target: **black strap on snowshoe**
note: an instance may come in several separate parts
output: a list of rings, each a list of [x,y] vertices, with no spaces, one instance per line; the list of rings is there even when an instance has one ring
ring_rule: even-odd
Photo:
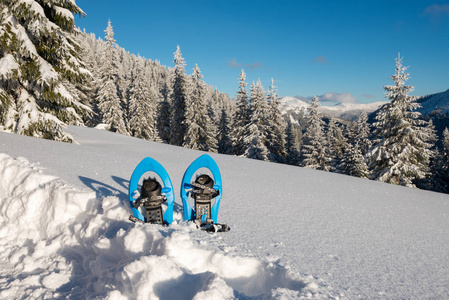
[[[197,224],[198,228],[205,231],[211,233],[215,233],[226,232],[230,231],[230,227],[228,225],[219,223],[216,224],[214,223],[210,224],[203,224],[199,226]]]
[[[130,215],[129,220],[135,223],[140,223],[145,224],[145,222],[137,218],[133,215]]]
[[[194,194],[201,194],[205,191],[209,192],[210,195],[211,193],[211,198],[213,198],[217,197],[220,193],[220,191],[204,185],[194,182],[190,184],[197,189],[192,190]]]
[[[167,200],[165,196],[164,195],[156,196],[154,196],[154,195],[149,198],[140,198],[132,203],[135,208],[138,208],[143,205],[148,206],[160,205],[161,204]]]
[[[132,204],[136,209],[141,206],[145,206],[145,215],[146,223],[159,224],[163,224],[163,213],[161,204],[167,200],[165,195],[161,195],[162,188],[160,184],[157,180],[152,178],[147,178],[149,179],[143,181],[143,184],[141,190],[141,197]]]

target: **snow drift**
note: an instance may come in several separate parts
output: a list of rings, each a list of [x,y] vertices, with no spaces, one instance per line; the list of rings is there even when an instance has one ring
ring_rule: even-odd
[[[79,144],[61,143],[0,132],[0,153],[7,153],[0,158],[0,265],[0,298],[35,298],[112,299],[167,298],[172,297],[198,298],[213,294],[215,298],[265,299],[329,298],[368,299],[449,299],[448,273],[449,265],[449,195],[396,186],[332,173],[217,154],[210,154],[220,167],[223,183],[223,194],[218,220],[231,226],[231,231],[224,234],[207,234],[181,221],[182,208],[178,193],[184,172],[190,163],[205,152],[141,140],[98,129],[69,126],[67,130]],[[131,212],[127,198],[128,181],[136,165],[147,155],[159,161],[170,175],[175,190],[174,223],[168,227],[132,224],[127,219]],[[25,214],[34,221],[26,223]]]
[[[221,245],[221,252],[205,248],[211,239],[220,242],[220,235],[203,234],[200,239],[194,239],[192,233],[197,231],[194,224],[182,222],[180,212],[176,215],[174,223],[169,227],[134,224],[126,220],[129,210],[120,198],[111,196],[98,199],[94,192],[79,191],[56,177],[44,175],[40,169],[23,158],[14,159],[5,154],[0,154],[0,225],[0,299],[49,298],[91,299],[95,298],[114,299],[226,299],[237,297],[243,299],[257,296],[265,298],[322,298],[326,289],[320,290],[312,277],[304,278],[279,265],[274,261],[262,261],[255,258],[232,254],[232,247]]]

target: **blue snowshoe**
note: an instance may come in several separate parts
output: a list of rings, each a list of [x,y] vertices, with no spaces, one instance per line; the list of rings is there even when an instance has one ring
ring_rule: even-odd
[[[205,154],[195,160],[187,169],[183,177],[181,187],[181,196],[183,204],[184,220],[193,221],[202,229],[211,232],[225,232],[230,230],[229,226],[217,222],[218,213],[220,202],[222,195],[222,186],[221,175],[217,164],[209,155]],[[213,178],[207,174],[198,174],[193,182],[192,178],[200,168],[208,168],[212,174]],[[191,196],[194,201],[193,207],[190,205],[189,200]],[[213,198],[216,202],[212,205]]]
[[[174,194],[173,185],[167,172],[162,165],[152,158],[147,157],[140,162],[135,169],[131,177],[129,187],[129,200],[133,215],[131,215],[129,219],[134,222],[168,225],[173,221],[173,214]],[[156,178],[144,179],[139,196],[138,186],[140,179],[146,172],[154,172],[161,178],[163,186]],[[145,209],[145,216],[141,213],[139,209],[143,205]],[[163,213],[162,205],[165,201],[167,203],[167,207]]]

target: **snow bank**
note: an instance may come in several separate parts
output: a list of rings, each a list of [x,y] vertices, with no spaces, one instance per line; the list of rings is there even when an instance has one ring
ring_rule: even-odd
[[[117,197],[111,196],[97,199],[94,192],[79,191],[55,177],[43,174],[41,170],[23,158],[14,159],[0,152],[0,265],[0,298],[5,299],[39,298],[128,299],[225,299],[254,297],[288,299],[327,297],[327,290],[312,278],[302,278],[285,267],[278,265],[276,260],[262,261],[233,253],[227,245],[216,246],[220,241],[220,235],[199,232],[193,224],[180,221],[180,212],[176,215],[174,223],[169,227],[144,224],[133,224],[125,219],[129,212],[125,203]]]

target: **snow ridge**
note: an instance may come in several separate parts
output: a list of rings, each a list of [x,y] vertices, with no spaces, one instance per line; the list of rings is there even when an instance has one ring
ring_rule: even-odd
[[[130,213],[123,201],[114,195],[98,199],[92,191],[80,191],[54,176],[44,175],[40,169],[23,158],[14,159],[0,152],[0,225],[0,298],[22,298],[129,299],[230,299],[237,297],[241,299],[259,298],[306,299],[330,297],[326,286],[311,277],[303,277],[280,265],[275,259],[263,261],[233,253],[233,248],[223,244],[219,234],[213,235],[198,231],[193,224],[181,221],[181,214],[177,213],[174,223],[169,227],[134,224],[123,218]]]

